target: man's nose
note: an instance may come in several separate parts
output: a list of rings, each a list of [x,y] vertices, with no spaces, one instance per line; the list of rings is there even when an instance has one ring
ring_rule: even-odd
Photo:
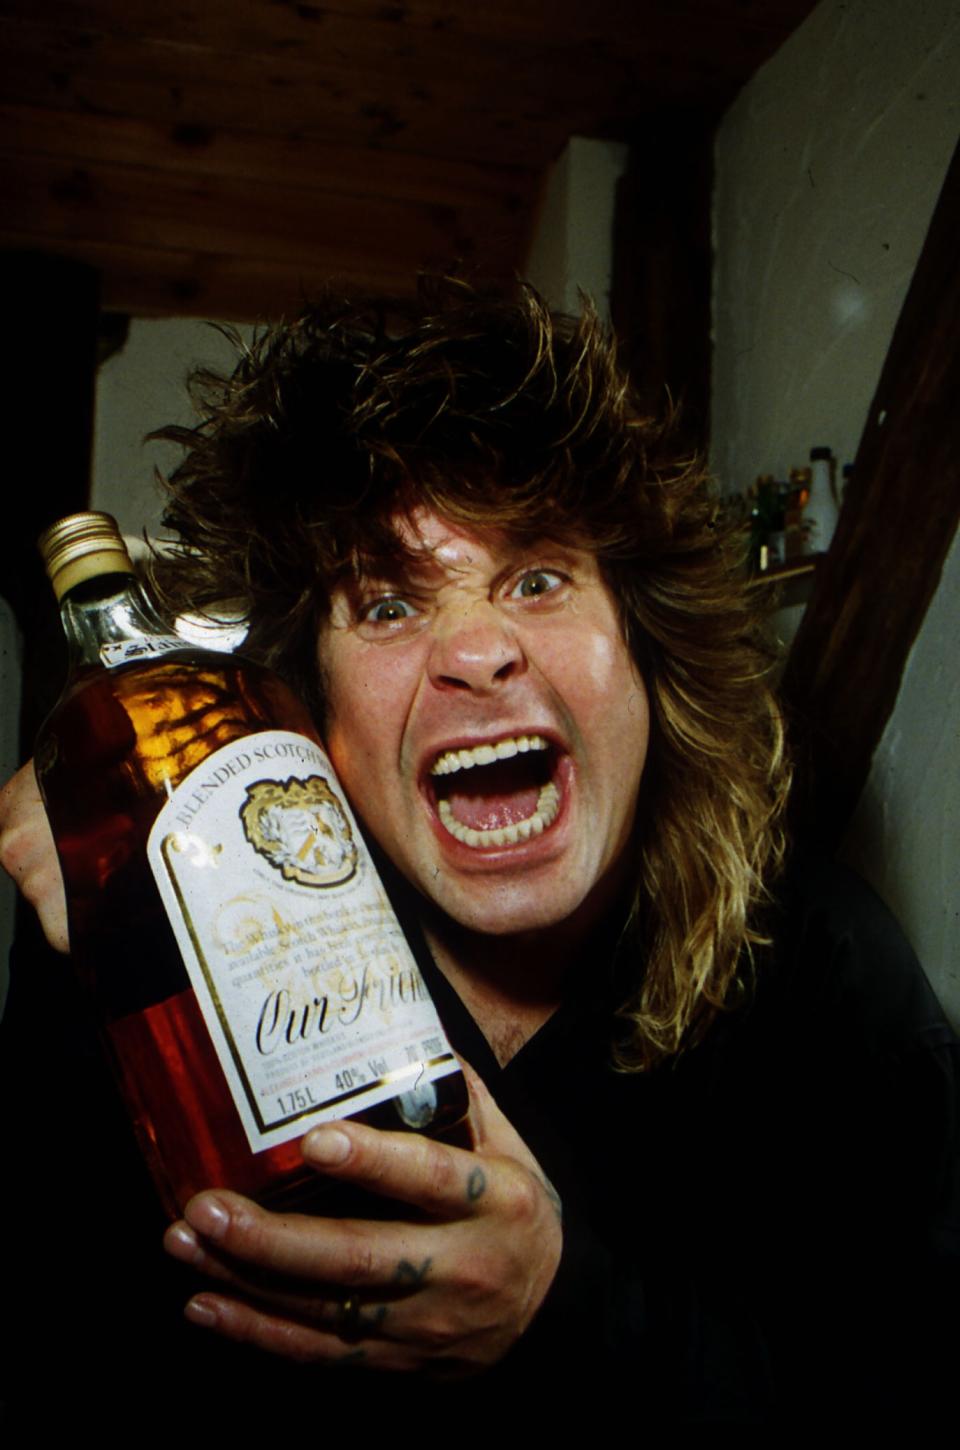
[[[431,682],[440,689],[459,689],[485,693],[495,690],[527,668],[524,653],[513,631],[491,603],[478,601],[452,612],[437,622],[430,652],[429,671]]]

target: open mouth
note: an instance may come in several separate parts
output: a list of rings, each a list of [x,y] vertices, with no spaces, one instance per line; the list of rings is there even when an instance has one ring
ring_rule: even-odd
[[[472,747],[445,751],[434,761],[429,775],[438,817],[445,830],[462,844],[477,849],[515,845],[543,833],[554,823],[560,810],[561,795],[554,777],[557,751],[543,736],[533,734],[508,737]]]

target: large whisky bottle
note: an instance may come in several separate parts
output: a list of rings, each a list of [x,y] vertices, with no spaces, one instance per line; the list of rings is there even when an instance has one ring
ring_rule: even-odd
[[[65,692],[39,734],[36,771],[57,846],[66,886],[72,957],[90,995],[139,1139],[169,1213],[176,1215],[195,1191],[228,1186],[275,1207],[307,1206],[318,1181],[302,1162],[297,1141],[311,1126],[334,1117],[358,1116],[379,1126],[443,1132],[465,1116],[466,1086],[350,810],[305,708],[273,673],[235,656],[192,648],[161,620],[139,583],[113,518],[90,512],[65,519],[44,533],[39,544],[60,605],[71,655]]]

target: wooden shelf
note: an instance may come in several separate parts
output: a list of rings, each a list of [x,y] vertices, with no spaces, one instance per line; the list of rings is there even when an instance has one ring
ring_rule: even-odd
[[[762,573],[753,574],[748,581],[748,587],[754,587],[780,584],[790,580],[808,577],[812,578],[825,555],[821,552],[802,556],[777,565]]]

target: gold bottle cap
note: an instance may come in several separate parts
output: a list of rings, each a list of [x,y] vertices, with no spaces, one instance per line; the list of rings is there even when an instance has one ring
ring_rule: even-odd
[[[105,573],[136,573],[116,521],[110,514],[99,512],[82,512],[68,516],[49,527],[39,538],[38,545],[46,571],[59,601],[76,584]]]

